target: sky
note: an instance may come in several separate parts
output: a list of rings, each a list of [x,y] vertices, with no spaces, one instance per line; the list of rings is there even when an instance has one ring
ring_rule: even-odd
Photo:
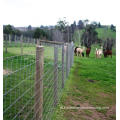
[[[26,26],[30,25],[33,26],[50,25],[55,25],[59,19],[61,19],[64,17],[66,17],[66,22],[67,20],[69,24],[73,23],[74,19],[77,23],[78,21],[79,20],[83,20],[87,19],[91,21],[95,21],[99,22],[104,25],[109,25],[113,24],[116,25],[116,17],[117,17],[116,13],[116,9],[118,8],[114,7],[118,4],[116,0],[3,0],[4,11],[3,18],[3,23],[4,25],[9,24],[16,26],[14,27]]]

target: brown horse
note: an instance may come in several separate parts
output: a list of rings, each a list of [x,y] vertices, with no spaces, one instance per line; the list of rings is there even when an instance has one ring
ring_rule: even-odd
[[[105,58],[109,56],[110,55],[112,59],[112,50],[103,50],[104,56]]]
[[[91,47],[90,47],[86,49],[86,57],[90,57],[89,56],[91,50]]]
[[[77,57],[77,48],[79,47],[75,47],[74,52]]]

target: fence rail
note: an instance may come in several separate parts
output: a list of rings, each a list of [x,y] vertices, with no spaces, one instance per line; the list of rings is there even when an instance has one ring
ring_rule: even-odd
[[[70,71],[70,69],[73,63],[73,47],[74,47],[73,43],[67,43],[67,44],[60,42],[52,41],[40,40],[40,41],[35,39],[25,38],[24,36],[20,37],[15,36],[14,41],[13,39],[10,35],[6,36],[5,34],[4,36],[4,46],[3,73],[3,98],[4,102],[3,109],[3,114],[4,120],[45,120],[52,119],[52,116],[55,109],[61,97],[64,86]]]

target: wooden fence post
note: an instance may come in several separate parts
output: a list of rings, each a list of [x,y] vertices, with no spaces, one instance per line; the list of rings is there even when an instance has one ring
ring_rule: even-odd
[[[72,44],[70,42],[69,48],[70,46],[69,50],[70,62],[70,69],[72,65]]]
[[[8,38],[8,35],[5,35],[5,53],[7,53],[8,41],[7,42]]]
[[[66,50],[66,79],[68,76],[68,42],[67,44],[66,47],[67,45]]]
[[[58,84],[58,46],[56,45],[54,45],[54,106],[56,106],[58,101],[58,90],[57,92]]]
[[[35,37],[33,40],[34,42],[32,43],[36,44],[35,39],[36,41]]]
[[[11,43],[11,35],[9,33],[9,43]]]
[[[42,120],[43,105],[43,78],[44,64],[44,47],[42,46],[37,45],[36,50],[36,73],[35,88],[35,116],[36,120]]]
[[[17,41],[16,43],[17,38],[16,34],[14,37],[15,47],[17,47]]]
[[[37,45],[40,45],[40,41],[41,40],[37,39]]]
[[[64,45],[62,45],[62,88],[64,88]]]
[[[68,74],[69,76],[70,66],[70,46],[68,42]]]
[[[20,38],[21,48],[21,55],[23,55],[23,36],[22,34]]]
[[[74,43],[72,43],[72,64],[73,66],[74,58]]]

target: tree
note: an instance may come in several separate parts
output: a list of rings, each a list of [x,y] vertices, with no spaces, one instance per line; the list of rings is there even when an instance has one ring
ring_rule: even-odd
[[[85,21],[84,19],[84,24],[86,27],[89,21],[87,18]]]
[[[92,21],[91,24],[95,26],[96,28],[97,26],[97,22],[96,21]]]
[[[114,39],[107,38],[104,42],[103,49],[104,50],[112,50],[112,48],[114,44]]]
[[[46,32],[42,29],[38,28],[37,27],[34,33],[34,36],[32,37],[36,38],[40,38],[43,39],[41,38],[46,37],[47,39],[48,36]]]
[[[31,29],[32,31],[32,26],[30,24],[28,27],[29,32]]]
[[[7,25],[3,27],[5,28],[3,30],[4,34],[13,34],[14,32],[13,27],[11,25]]]
[[[71,24],[71,26],[69,28],[72,34],[74,33],[77,27],[76,28],[76,24],[75,20],[73,24]]]
[[[83,29],[84,28],[84,24],[83,24],[82,20],[79,20],[78,25],[78,29]]]
[[[86,45],[84,46],[88,48],[89,47],[91,47],[91,45],[95,43],[98,39],[98,35],[97,37],[98,34],[95,30],[95,26],[94,25],[90,25],[85,28],[85,32],[83,34],[81,40],[82,38],[82,45]]]
[[[56,29],[58,29],[62,32],[66,32],[65,31],[66,26],[68,26],[68,22],[64,19],[62,20],[60,20],[57,22]]]
[[[101,26],[100,21],[98,24],[99,29]]]
[[[20,31],[16,29],[15,31],[15,35],[20,36],[21,34],[21,32]]]
[[[114,25],[112,24],[111,23],[111,27],[110,27],[112,31],[116,31],[116,29]]]

